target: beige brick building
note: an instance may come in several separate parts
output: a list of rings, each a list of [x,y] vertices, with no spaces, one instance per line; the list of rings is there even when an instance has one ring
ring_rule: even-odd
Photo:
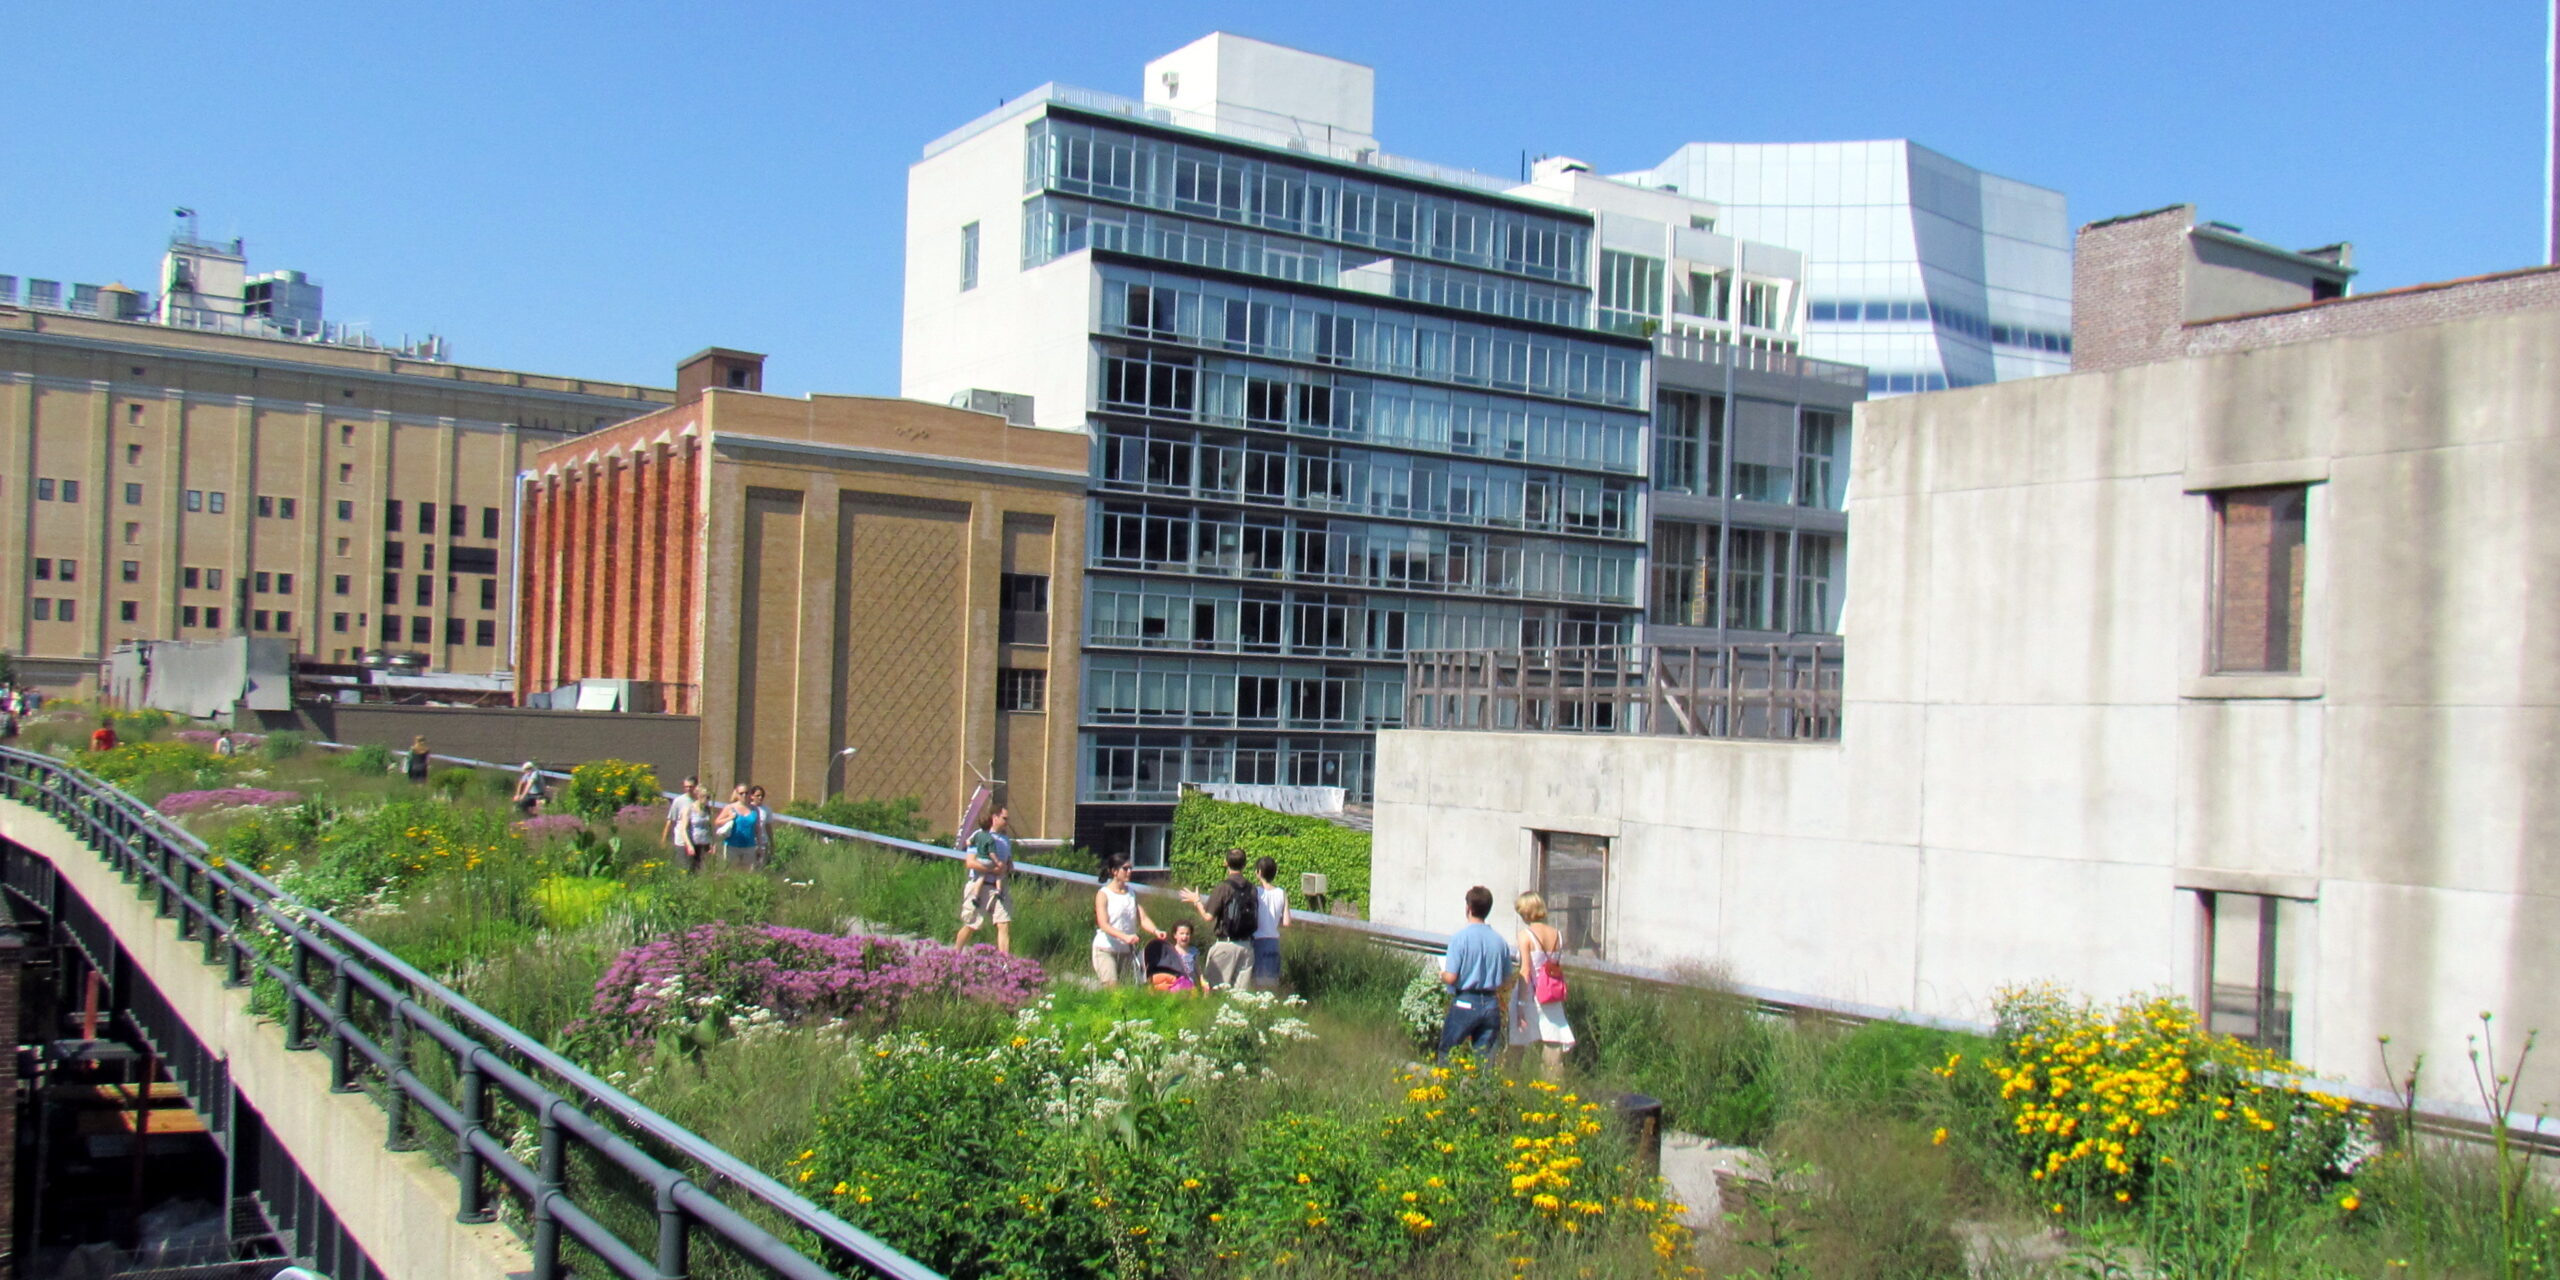
[[[0,306],[0,646],[15,655],[21,677],[64,689],[92,686],[98,661],[115,643],[140,639],[211,639],[234,634],[290,638],[299,654],[322,661],[349,661],[360,648],[426,653],[431,669],[484,673],[508,666],[515,478],[540,448],[669,403],[669,390],[412,360],[384,351],[210,333]]]
[[[832,795],[921,797],[934,824],[951,826],[976,768],[1000,779],[1022,835],[1072,836],[1087,440],[1080,435],[1010,425],[998,415],[897,398],[761,395],[759,356],[713,348],[685,364],[679,405],[545,449],[528,480],[520,696],[592,679],[633,680],[655,706],[701,717],[700,772],[721,793],[739,781],[766,786],[777,804]]]

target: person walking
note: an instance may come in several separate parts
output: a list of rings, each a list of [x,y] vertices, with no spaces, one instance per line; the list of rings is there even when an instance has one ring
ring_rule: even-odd
[[[1543,1046],[1544,1073],[1550,1077],[1560,1073],[1564,1055],[1576,1042],[1565,1013],[1566,984],[1560,954],[1563,944],[1560,932],[1547,921],[1547,909],[1539,893],[1522,893],[1515,899],[1515,912],[1524,923],[1515,941],[1519,959],[1519,980],[1512,999],[1511,1045],[1522,1048],[1533,1043]]]
[[[1110,856],[1103,863],[1103,879],[1095,898],[1096,931],[1091,948],[1091,965],[1097,980],[1106,986],[1115,986],[1134,973],[1139,952],[1141,929],[1161,940],[1166,933],[1153,922],[1130,886],[1131,863],[1126,857]]]
[[[1275,857],[1264,855],[1255,862],[1256,926],[1252,941],[1252,984],[1257,990],[1276,991],[1280,987],[1282,973],[1281,932],[1291,924],[1287,892],[1276,885],[1277,865]]]
[[[1468,922],[1452,936],[1440,965],[1441,979],[1453,996],[1443,1027],[1435,1062],[1446,1063],[1453,1048],[1465,1045],[1473,1057],[1488,1058],[1495,1051],[1501,1030],[1498,993],[1514,972],[1512,948],[1486,923],[1493,902],[1491,891],[1482,885],[1471,887],[1464,896]]]
[[[724,847],[724,853],[730,865],[744,869],[762,869],[770,859],[772,814],[765,804],[766,792],[761,786],[747,786],[741,801],[730,806],[715,829]]]
[[[963,863],[969,872],[960,909],[961,926],[952,945],[965,948],[977,931],[992,922],[997,936],[996,946],[1000,953],[1010,955],[1010,882],[1014,866],[1013,842],[1009,832],[1009,808],[998,804],[989,815],[986,826],[971,836]]]
[[[402,761],[404,775],[411,783],[423,783],[428,777],[430,758],[427,741],[423,735],[416,735]]]
[[[670,802],[664,835],[688,873],[699,872],[704,854],[712,842],[715,823],[705,791],[696,778],[688,777],[682,781],[677,794]]]
[[[527,760],[522,765],[512,795],[511,801],[520,814],[526,817],[534,816],[543,802],[545,791],[545,782],[535,761]]]
[[[1184,890],[1182,899],[1196,909],[1211,929],[1214,940],[1201,966],[1204,983],[1217,990],[1237,990],[1250,976],[1258,912],[1252,886],[1245,875],[1247,855],[1241,847],[1228,850],[1224,856],[1229,875],[1204,899],[1196,890]]]

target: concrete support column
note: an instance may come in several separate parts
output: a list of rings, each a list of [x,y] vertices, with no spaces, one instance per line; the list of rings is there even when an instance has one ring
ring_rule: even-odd
[[[15,1051],[0,1053],[0,1280],[13,1280],[18,1273],[12,1244],[15,1231],[13,1208],[19,1191],[15,1181],[19,1079]],[[6,907],[0,907],[0,1034],[8,1037],[4,1044],[11,1047],[28,1039],[21,1025],[21,999],[27,938],[9,918]]]

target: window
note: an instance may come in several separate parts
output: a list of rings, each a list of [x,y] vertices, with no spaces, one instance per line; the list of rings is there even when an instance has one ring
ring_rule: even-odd
[[[349,629],[349,615],[343,612],[332,614],[331,630],[336,633],[346,633]]]
[[[1772,329],[1781,328],[1779,309],[1779,288],[1776,284],[1746,281],[1742,286],[1740,324],[1746,327]]]
[[[432,605],[434,598],[434,580],[431,574],[420,574],[415,576],[415,603],[422,607]]]
[[[338,466],[338,480],[342,483],[351,483],[353,479],[353,464],[348,462],[341,462]]]
[[[56,568],[59,579],[66,582],[77,580],[77,561],[68,558],[56,561]]]
[[[415,616],[410,619],[409,639],[412,643],[424,645],[433,642],[433,618],[426,616]]]
[[[2305,582],[2307,485],[2290,485],[2223,491],[2212,495],[2216,551],[2212,670],[2218,673],[2296,673],[2302,671],[2301,639]]]
[[[2240,1039],[2285,1056],[2291,1056],[2293,998],[2290,990],[2294,967],[2285,953],[2290,937],[2307,935],[2309,904],[2273,896],[2221,891],[2198,891],[2200,983],[2210,1030]]]
[[[395,644],[401,642],[402,634],[401,618],[386,614],[380,621],[380,637],[383,644]]]
[[[459,573],[494,574],[498,571],[497,554],[495,548],[469,547],[454,547],[449,550],[447,562],[448,570]]]
[[[448,506],[448,535],[453,538],[467,537],[469,508],[462,504],[456,503]]]
[[[1608,838],[1575,833],[1536,832],[1537,888],[1547,908],[1547,921],[1560,932],[1563,952],[1598,959],[1605,958],[1606,869],[1609,849]]]
[[[140,578],[139,569],[139,562],[127,560],[120,562],[120,580],[129,583],[138,582]]]
[[[484,506],[481,510],[480,538],[495,540],[499,535],[499,527],[500,513],[498,508]]]
[[[32,576],[38,581],[49,581],[53,579],[53,561],[49,558],[38,557],[32,560]]]
[[[1046,670],[1007,669],[998,671],[997,709],[1002,712],[1018,712],[1033,713],[1045,711]]]
[[[273,616],[274,630],[278,632],[289,633],[293,630],[294,621],[292,611],[276,611]]]
[[[262,518],[273,518],[276,513],[275,500],[272,496],[260,495],[256,499],[256,514]]]
[[[61,599],[56,602],[56,612],[57,620],[68,622],[75,621],[76,600],[70,599]]]
[[[493,620],[483,619],[474,623],[474,644],[478,647],[493,647],[496,643],[496,624]]]
[[[387,541],[383,544],[382,561],[385,568],[405,568],[405,544],[395,541]]]
[[[961,229],[961,256],[960,291],[974,290],[978,282],[980,227],[978,223],[972,221]]]
[[[223,610],[218,607],[208,607],[203,610],[204,625],[209,628],[218,629],[223,625]]]
[[[222,590],[224,578],[222,569],[217,568],[210,568],[205,571],[205,588],[213,590]]]
[[[1806,409],[1800,414],[1796,502],[1799,506],[1833,510],[1841,509],[1844,498],[1843,471],[1840,448],[1843,434],[1840,414]]]
[[[464,634],[465,624],[463,619],[448,617],[445,623],[445,645],[458,646],[464,643]]]
[[[345,537],[335,538],[334,555],[342,558],[348,556],[351,550],[351,540]]]
[[[137,543],[139,539],[140,526],[138,522],[126,522],[123,527],[123,541],[127,544]]]
[[[485,610],[497,608],[497,594],[498,584],[496,578],[483,578],[480,583],[480,594],[479,607]]]
[[[422,543],[420,568],[431,571],[436,568],[436,546],[432,543]]]
[[[139,483],[127,482],[123,487],[125,505],[141,505],[143,500],[143,486]]]
[[[429,502],[420,502],[418,506],[416,532],[423,534],[432,534],[435,529],[436,504]]]
[[[126,622],[138,622],[138,602],[130,600],[119,601],[119,621]]]
[[[275,576],[275,591],[279,594],[292,594],[294,590],[294,576],[289,573],[280,573]]]
[[[263,571],[253,573],[253,591],[260,594],[268,593],[271,589],[272,580],[270,573]]]
[[[129,425],[140,425],[144,408],[140,403],[132,403],[127,405],[127,417]]]
[[[1167,868],[1167,846],[1168,824],[1113,824],[1105,827],[1105,847],[1118,846],[1125,849],[1135,870],[1161,870]]]
[[[1664,264],[1660,259],[1606,250],[1601,253],[1598,298],[1602,327],[1630,333],[1648,333],[1659,324]]]
[[[336,519],[340,521],[351,521],[353,516],[354,504],[351,500],[338,500],[335,505],[335,511]]]
[[[1795,618],[1793,629],[1800,632],[1823,634],[1836,632],[1838,624],[1836,564],[1842,539],[1800,531],[1796,555]]]
[[[204,494],[200,490],[185,490],[183,496],[183,505],[185,510],[191,512],[202,511]]]
[[[295,498],[289,497],[278,498],[278,518],[286,520],[293,520],[297,518],[297,502]]]
[[[351,588],[351,575],[334,575],[332,582],[332,594],[338,596],[346,596],[350,594]]]
[[[47,621],[51,620],[52,602],[50,598],[37,597],[31,600],[32,620]]]
[[[63,479],[60,483],[61,501],[68,503],[77,503],[79,499],[79,480]]]
[[[195,606],[189,605],[180,607],[180,624],[184,627],[193,627],[199,624],[199,609]]]
[[[403,505],[401,500],[386,500],[385,507],[385,530],[396,532],[401,528],[403,513]]]
[[[189,589],[196,589],[200,587],[201,570],[194,567],[182,568],[182,587]]]
[[[142,460],[142,446],[138,444],[127,444],[126,449],[126,461],[128,465],[139,465]]]
[[[261,632],[268,630],[269,624],[269,613],[265,610],[257,610],[252,613],[250,626],[252,631]]]
[[[1049,575],[1042,574],[1006,573],[1000,575],[1000,639],[1002,643],[1044,645],[1048,638]]]
[[[36,482],[36,496],[39,501],[51,501],[56,500],[56,481],[49,478],[39,478]]]
[[[382,602],[386,604],[398,604],[400,596],[399,589],[400,575],[396,573],[385,573],[382,579]]]
[[[222,513],[226,510],[227,494],[222,491],[208,491],[206,495],[206,508],[209,513]]]
[[[353,424],[341,423],[339,437],[341,446],[351,446],[354,442],[355,428]]]

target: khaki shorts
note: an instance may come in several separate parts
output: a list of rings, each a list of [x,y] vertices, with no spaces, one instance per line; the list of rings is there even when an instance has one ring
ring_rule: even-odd
[[[989,924],[1010,924],[1011,918],[1009,888],[976,889],[965,895],[960,910],[960,921],[964,928],[977,929]]]

